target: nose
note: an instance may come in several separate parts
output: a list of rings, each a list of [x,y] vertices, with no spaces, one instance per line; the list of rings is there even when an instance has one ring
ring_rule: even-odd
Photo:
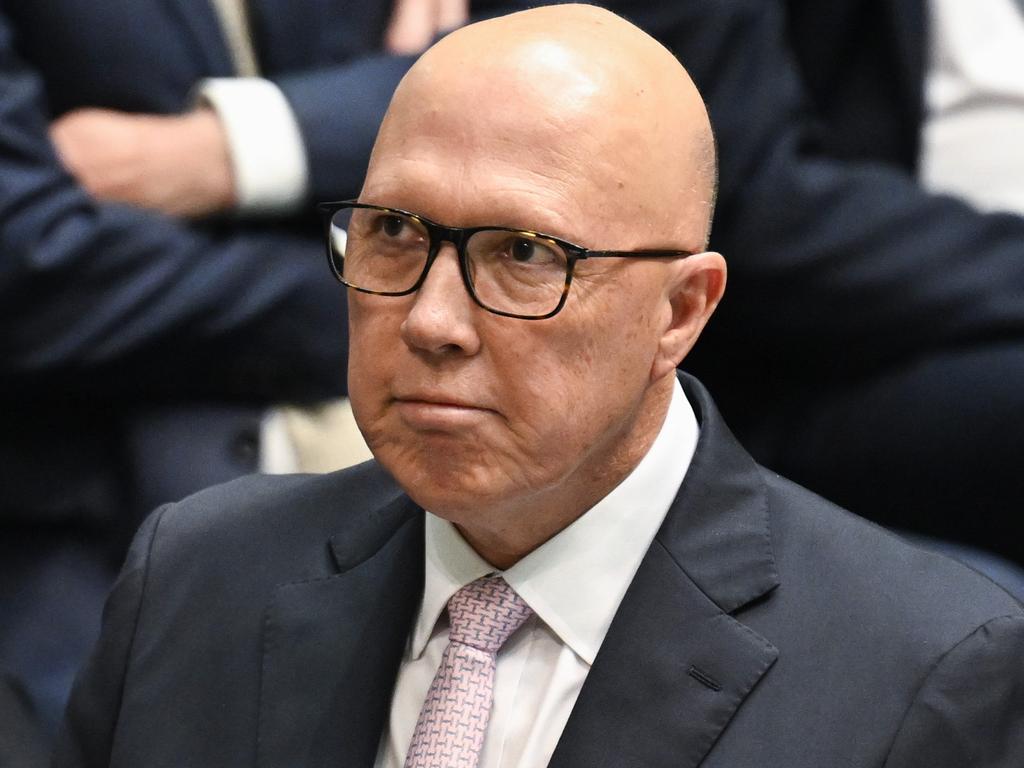
[[[401,327],[402,338],[412,348],[433,354],[472,356],[479,350],[480,342],[475,323],[480,311],[470,296],[463,281],[456,248],[445,242],[433,263],[423,283],[414,295],[411,308]]]

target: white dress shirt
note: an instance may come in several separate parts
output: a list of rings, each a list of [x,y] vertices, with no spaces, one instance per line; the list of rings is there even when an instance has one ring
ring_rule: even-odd
[[[575,522],[501,574],[535,613],[498,653],[492,711],[479,764],[480,768],[546,767],[620,603],[679,488],[696,447],[699,425],[677,381],[666,419],[652,447],[630,475],[607,496]],[[398,672],[388,726],[383,734],[376,764],[377,768],[402,768],[422,704],[448,642],[447,601],[461,587],[496,570],[473,550],[451,524],[427,512],[425,583],[422,604]]]
[[[956,194],[984,211],[999,210],[1024,213],[1024,4],[1017,0],[930,0],[930,53],[925,91],[927,114],[922,133],[920,181],[930,191]]]

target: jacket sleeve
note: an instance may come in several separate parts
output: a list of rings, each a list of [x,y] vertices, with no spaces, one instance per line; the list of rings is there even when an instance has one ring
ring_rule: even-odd
[[[376,134],[395,89],[414,59],[410,57],[378,54],[356,60],[345,66],[283,76],[274,80],[289,102],[299,126],[305,147],[309,174],[309,193],[314,200],[323,201],[356,196],[361,187]]]
[[[0,243],[0,382],[5,387],[73,386],[77,392],[136,392],[234,396],[257,400],[319,398],[343,392],[347,345],[344,323],[344,295],[324,265],[319,231],[311,222],[302,231],[225,221],[197,226],[130,207],[96,202],[64,171],[49,140],[44,83],[16,52],[12,29],[0,15]]]
[[[910,768],[927,765],[935,768],[973,766],[980,768],[1013,768],[1024,765],[1024,653],[1024,616],[1016,615],[993,619],[979,628],[944,655],[927,677],[907,710],[885,763],[886,768]]]
[[[610,4],[663,41],[689,70],[706,99],[718,139],[721,168],[719,206],[711,242],[729,261],[730,283],[722,308],[708,330],[717,355],[740,361],[761,360],[766,366],[798,363],[797,370],[839,375],[941,347],[1021,337],[1024,323],[1024,217],[1008,214],[982,214],[957,199],[926,193],[909,174],[890,164],[842,159],[825,152],[817,138],[817,122],[786,35],[784,9],[779,1],[703,0],[650,9],[632,0]]]
[[[74,685],[54,754],[53,768],[106,768],[110,763],[120,713],[122,694],[128,673],[133,643],[143,602],[151,548],[165,507],[153,513],[138,530],[123,567],[105,606],[100,638],[90,658],[79,674]]]
[[[320,201],[356,195],[361,187],[371,149],[395,88],[415,60],[416,56],[397,56],[379,52],[359,58],[336,67],[322,67],[272,78],[285,95],[294,113],[302,134],[308,161],[310,195]],[[539,3],[520,0],[477,0],[471,4],[471,22],[526,9]]]

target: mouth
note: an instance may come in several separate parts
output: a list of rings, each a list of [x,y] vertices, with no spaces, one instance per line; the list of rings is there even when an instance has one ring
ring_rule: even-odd
[[[401,418],[410,426],[417,429],[446,431],[475,425],[490,416],[495,415],[495,410],[469,402],[460,398],[442,394],[413,393],[395,397],[393,402]]]

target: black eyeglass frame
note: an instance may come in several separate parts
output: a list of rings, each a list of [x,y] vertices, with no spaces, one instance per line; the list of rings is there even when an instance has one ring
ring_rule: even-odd
[[[486,311],[500,316],[528,320],[539,320],[551,318],[560,312],[567,300],[576,262],[587,258],[683,258],[695,255],[702,251],[658,249],[623,251],[589,249],[555,236],[530,230],[499,226],[451,227],[440,224],[418,214],[398,208],[362,203],[354,200],[317,203],[316,207],[324,219],[328,263],[332,273],[339,282],[353,289],[368,294],[386,296],[403,296],[413,294],[421,288],[444,242],[451,242],[456,248],[461,276],[468,294],[477,305]],[[526,315],[496,309],[485,304],[476,294],[469,271],[469,257],[465,247],[471,237],[481,231],[502,231],[550,242],[561,248],[567,255],[565,282],[557,305],[549,312],[539,315]],[[338,211],[347,209],[366,209],[394,213],[411,219],[421,224],[428,234],[428,251],[422,272],[412,287],[401,291],[378,291],[361,287],[348,282],[336,266],[330,232],[333,217]]]

